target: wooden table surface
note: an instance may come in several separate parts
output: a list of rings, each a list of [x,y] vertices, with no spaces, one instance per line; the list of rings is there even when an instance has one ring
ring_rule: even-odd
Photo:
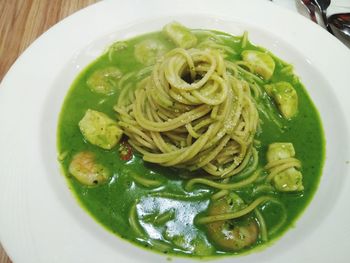
[[[97,2],[97,0],[0,0],[0,82],[11,66],[18,57],[35,39],[52,26],[65,17],[82,8]],[[12,261],[8,257],[0,244],[0,263],[11,263]]]

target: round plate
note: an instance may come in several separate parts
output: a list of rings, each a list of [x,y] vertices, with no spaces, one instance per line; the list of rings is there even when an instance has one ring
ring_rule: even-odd
[[[130,0],[126,1],[104,1],[79,11],[56,25],[34,42],[13,65],[1,84],[0,95],[0,239],[7,252],[16,263],[63,262],[124,262],[168,262],[168,256],[142,249],[119,238],[105,230],[82,209],[68,188],[57,161],[56,140],[57,120],[63,100],[74,78],[82,68],[103,52],[113,41],[127,38],[146,32],[160,30],[164,24],[176,20],[191,28],[216,29],[237,35],[247,29],[251,41],[268,49],[283,59],[293,64],[320,112],[326,135],[326,161],[320,185],[313,200],[293,228],[274,244],[264,250],[240,257],[216,258],[218,262],[279,262],[346,262],[350,240],[350,211],[347,204],[350,198],[349,163],[349,99],[350,51],[336,39],[321,28],[299,15],[278,7],[267,1],[213,0],[186,0],[170,1],[154,0],[144,1]],[[187,262],[193,259],[173,257],[171,262]]]

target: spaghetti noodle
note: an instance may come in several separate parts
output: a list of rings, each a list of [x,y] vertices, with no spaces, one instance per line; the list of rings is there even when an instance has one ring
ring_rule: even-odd
[[[211,175],[222,178],[234,175],[243,170],[249,161],[252,153],[252,144],[257,128],[259,119],[257,110],[251,95],[250,88],[245,83],[234,76],[227,68],[227,64],[220,52],[209,48],[202,50],[176,48],[169,52],[154,66],[151,76],[140,81],[136,90],[130,89],[130,104],[121,103],[117,105],[116,110],[119,114],[119,124],[129,138],[129,143],[142,154],[145,161],[159,164],[163,166],[173,166],[195,170],[201,168]]]

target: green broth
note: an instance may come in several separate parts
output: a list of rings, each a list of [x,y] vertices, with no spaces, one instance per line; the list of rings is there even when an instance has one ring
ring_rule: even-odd
[[[216,189],[196,184],[190,194],[183,189],[186,181],[181,175],[187,176],[191,173],[182,169],[168,168],[144,162],[141,155],[134,152],[133,158],[128,161],[121,160],[117,146],[111,150],[104,150],[87,142],[81,134],[78,124],[88,108],[106,113],[112,118],[117,118],[113,108],[121,91],[117,88],[112,95],[102,95],[91,92],[86,83],[88,78],[95,70],[108,66],[118,67],[123,74],[140,70],[145,67],[134,58],[134,46],[143,40],[151,38],[159,40],[169,49],[176,47],[160,33],[156,32],[126,40],[127,48],[111,54],[106,53],[99,57],[80,73],[72,85],[63,105],[58,126],[58,152],[65,155],[61,164],[71,188],[82,205],[93,217],[107,229],[121,237],[141,246],[165,253],[203,257],[237,254],[247,251],[233,252],[225,252],[215,247],[207,237],[205,228],[192,223],[197,214],[205,214],[210,200],[210,196]],[[259,149],[259,166],[263,167],[266,163],[266,153],[268,144],[275,142],[292,142],[296,151],[296,156],[302,162],[303,183],[305,188],[302,193],[279,193],[275,194],[284,205],[287,213],[287,219],[281,228],[269,238],[269,242],[278,237],[291,227],[312,198],[317,188],[321,175],[324,157],[325,145],[323,131],[318,113],[305,89],[297,77],[280,71],[288,64],[275,57],[276,68],[271,80],[265,83],[284,81],[291,83],[297,91],[299,102],[299,111],[297,116],[289,122],[277,116],[286,128],[282,131],[263,116],[259,116],[263,122],[260,133],[255,138],[261,142]],[[67,170],[74,154],[81,151],[92,151],[96,156],[96,161],[102,164],[113,173],[107,184],[96,187],[87,187],[78,182]],[[234,49],[236,53],[230,55],[225,59],[234,61],[240,59],[242,38],[215,31],[209,31],[223,37],[226,45]],[[267,204],[260,207],[268,228],[277,224],[280,219],[279,209],[273,204]],[[143,219],[138,223],[140,228],[146,234],[141,238],[131,230],[129,220],[130,210],[135,203],[135,199],[139,201],[137,208],[138,216]],[[129,173],[135,173],[150,179],[160,180],[163,185],[157,188],[146,188],[136,182]],[[154,226],[150,223],[156,214],[163,214],[171,208],[173,216],[166,224]],[[254,185],[236,191],[248,204],[260,195],[252,193]],[[200,42],[208,31],[196,30],[195,33]],[[248,42],[245,49],[264,50]],[[264,242],[259,239],[253,247],[260,247]],[[163,196],[157,196],[156,192],[161,192]],[[131,80],[134,86],[136,81]],[[192,174],[202,173],[197,171]]]

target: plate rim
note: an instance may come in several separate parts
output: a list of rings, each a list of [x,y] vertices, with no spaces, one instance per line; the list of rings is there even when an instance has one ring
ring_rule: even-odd
[[[109,5],[114,6],[113,2],[100,2],[81,10],[67,18],[63,20],[50,29],[36,40],[16,61],[11,67],[8,72],[3,79],[0,86],[0,102],[9,92],[11,93],[13,91],[8,91],[9,89],[13,89],[13,87],[8,87],[13,79],[18,67],[19,67],[25,63],[26,59],[30,58],[33,51],[37,48],[44,42],[58,31],[68,27],[71,22],[76,23],[74,20],[80,20],[76,17],[87,15],[85,16],[89,16],[88,14],[94,12],[88,12],[91,10],[102,10],[109,7]],[[335,39],[329,40],[327,44],[332,43],[332,47],[341,49],[341,47],[348,51],[346,47],[342,44],[334,41]],[[7,246],[7,243],[2,240],[4,248],[9,251],[9,255],[15,259],[16,258],[15,254],[19,252],[12,252],[15,250]],[[342,102],[342,109],[346,109],[349,110],[349,106],[347,105],[344,106],[344,101],[342,101],[343,97],[340,95],[340,99]],[[258,4],[258,1],[251,0],[247,2],[262,6],[262,7],[266,4]],[[278,10],[281,7],[273,7],[272,9]],[[346,125],[349,126],[349,119],[347,119]],[[157,0],[153,0],[154,3],[160,2]],[[347,52],[348,57],[350,57],[350,53]],[[223,0],[220,2],[229,2]],[[191,1],[192,4],[197,1]],[[320,31],[320,34],[326,33]],[[234,3],[238,3],[238,1],[234,1]],[[308,23],[308,27],[312,25]],[[317,32],[316,28],[316,24],[314,28]],[[178,2],[185,2],[183,1],[175,1]],[[284,10],[289,12],[293,13],[288,10]],[[305,18],[304,22],[308,21]],[[137,0],[132,2],[138,2]],[[2,227],[0,224],[0,228]]]

